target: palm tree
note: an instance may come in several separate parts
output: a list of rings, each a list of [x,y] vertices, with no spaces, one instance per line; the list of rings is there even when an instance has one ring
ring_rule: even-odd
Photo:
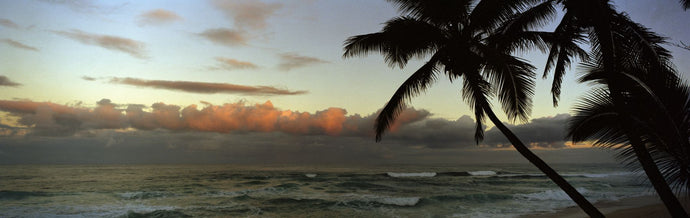
[[[403,68],[411,58],[430,56],[429,60],[413,73],[397,90],[377,117],[375,125],[377,141],[381,140],[384,131],[388,129],[409,99],[426,90],[443,72],[450,80],[463,79],[462,96],[474,111],[476,121],[475,140],[479,143],[483,138],[483,123],[486,116],[503,133],[518,151],[522,155],[543,172],[571,197],[586,213],[593,217],[604,217],[601,213],[565,180],[542,160],[528,149],[497,117],[490,105],[489,100],[495,94],[510,120],[526,120],[531,111],[534,82],[534,67],[525,61],[512,55],[512,50],[519,47],[525,42],[539,43],[534,34],[521,34],[511,35],[505,34],[501,24],[516,16],[516,12],[529,8],[529,2],[516,1],[486,0],[477,2],[473,0],[450,1],[438,0],[389,0],[398,6],[404,16],[388,20],[380,32],[354,36],[347,39],[344,46],[344,58],[359,56],[375,52],[382,54],[389,65]]]
[[[564,9],[565,13],[553,34],[542,39],[551,44],[545,75],[555,64],[554,84],[552,90],[556,106],[560,92],[560,85],[565,69],[574,58],[588,59],[576,44],[585,42],[585,35],[589,37],[589,42],[596,60],[600,65],[601,70],[606,73],[601,74],[601,81],[607,85],[608,94],[617,114],[616,118],[632,149],[657,192],[669,211],[675,216],[688,216],[680,204],[663,177],[644,143],[644,133],[634,127],[631,113],[626,105],[627,87],[619,81],[626,78],[622,64],[631,60],[641,60],[653,74],[666,73],[663,68],[668,65],[669,54],[658,45],[664,41],[640,25],[633,22],[623,14],[618,13],[611,4],[609,0],[544,0],[534,8],[543,8],[557,4],[561,5]],[[545,15],[529,18],[521,18],[516,20],[529,20],[528,24],[543,22],[555,12],[545,10]],[[625,43],[632,43],[640,50],[622,49],[628,47]]]
[[[634,128],[642,129],[641,139],[651,154],[655,162],[661,169],[665,178],[678,193],[690,191],[690,143],[689,139],[690,123],[690,87],[672,73],[668,76],[656,79],[645,78],[651,75],[644,69],[628,69],[626,75],[621,82],[626,85],[629,94],[625,96],[625,103],[632,108],[629,113],[632,117]],[[569,125],[568,135],[575,141],[594,141],[594,145],[616,149],[620,151],[619,156],[625,164],[638,170],[635,153],[621,124],[617,122],[620,114],[616,111],[607,89],[602,87],[588,94],[575,107],[575,114]],[[601,84],[602,75],[596,75],[604,73],[599,64],[588,63],[589,72],[581,80]]]

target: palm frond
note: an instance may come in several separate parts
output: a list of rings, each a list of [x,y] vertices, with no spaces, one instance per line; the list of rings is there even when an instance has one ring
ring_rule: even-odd
[[[437,53],[425,64],[414,73],[400,86],[387,103],[377,117],[375,123],[376,137],[376,141],[380,141],[385,131],[390,128],[396,118],[406,105],[406,101],[426,90],[437,78],[436,74],[438,70],[437,66],[440,53]]]
[[[516,0],[512,1],[496,0],[483,0],[478,2],[472,11],[469,18],[470,24],[470,29],[479,31],[490,32],[500,26],[504,22],[515,16],[515,14],[521,11],[524,11],[531,6],[544,2],[546,0]]]
[[[514,121],[519,119],[521,121],[527,121],[531,113],[532,103],[532,97],[534,93],[535,80],[536,74],[534,73],[535,67],[523,60],[510,55],[499,53],[495,53],[490,49],[483,49],[484,58],[487,62],[483,72],[487,77],[489,82],[495,86],[499,102],[510,120]]]
[[[487,44],[495,48],[499,51],[509,54],[518,51],[529,51],[532,49],[536,48],[544,52],[549,52],[550,46],[545,42],[551,40],[554,34],[550,32],[536,31],[517,31],[515,32],[507,32],[504,34],[497,34],[487,37]]]
[[[555,2],[552,0],[547,0],[543,2],[522,12],[515,14],[505,22],[501,24],[498,30],[504,34],[507,32],[524,31],[531,30],[542,27],[547,24],[554,19],[557,13],[555,7]]]
[[[454,1],[442,0],[426,0],[422,1],[416,0],[387,0],[398,7],[399,11],[417,19],[431,23],[440,26],[447,26],[450,24],[457,24],[467,18],[469,9],[474,0],[458,0]]]
[[[614,148],[618,146],[627,144],[628,140],[624,132],[618,122],[619,116],[609,97],[608,91],[604,89],[596,89],[584,97],[575,105],[573,110],[574,114],[568,124],[567,133],[567,138],[571,138],[573,142],[594,141],[594,145],[598,146]]]
[[[346,58],[357,56],[365,56],[372,52],[377,52],[383,55],[389,66],[398,66],[402,69],[411,58],[417,57],[421,58],[434,52],[438,49],[439,42],[442,42],[444,37],[442,31],[436,27],[428,23],[420,21],[410,17],[397,17],[386,22],[382,31],[375,33],[353,36],[348,38],[344,44],[344,52],[343,57]]]
[[[576,19],[572,14],[566,14],[557,27],[550,41],[546,42],[551,44],[551,49],[547,57],[547,61],[544,72],[543,77],[546,78],[550,70],[554,67],[554,75],[551,92],[552,91],[553,105],[557,106],[560,99],[562,80],[565,74],[566,69],[571,65],[573,59],[577,58],[581,60],[586,60],[590,58],[586,51],[577,44],[585,41],[584,31],[575,25]]]
[[[682,5],[684,10],[686,10],[690,9],[690,0],[680,0],[680,2]]]
[[[467,72],[463,73],[463,90],[462,94],[463,98],[474,112],[475,116],[476,124],[475,134],[474,138],[476,143],[479,144],[483,140],[484,136],[484,131],[483,122],[485,117],[484,108],[486,107],[490,107],[490,104],[488,100],[488,96],[492,94],[491,84],[483,79],[479,73],[480,72],[474,71],[476,72]]]
[[[643,69],[655,72],[655,74],[663,73],[666,75],[659,75],[651,77],[646,76],[649,80],[664,79],[668,77],[673,77],[677,74],[673,68],[671,61],[671,53],[661,45],[666,43],[666,38],[658,35],[639,23],[631,21],[627,14],[622,13],[614,17],[614,22],[615,40],[617,44],[616,48],[621,52],[625,52],[626,55],[619,57],[621,67],[631,69]],[[640,77],[645,75],[641,74],[636,76]]]

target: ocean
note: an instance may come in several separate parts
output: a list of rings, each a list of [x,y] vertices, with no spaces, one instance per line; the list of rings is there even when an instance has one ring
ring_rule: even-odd
[[[533,166],[524,164],[498,164],[433,167],[409,166],[342,167],[334,166],[250,166],[224,165],[0,165],[0,217],[516,217],[522,215],[553,211],[575,205],[563,192]],[[571,164],[552,166],[592,202],[607,201],[653,194],[651,186],[639,176],[615,164]]]

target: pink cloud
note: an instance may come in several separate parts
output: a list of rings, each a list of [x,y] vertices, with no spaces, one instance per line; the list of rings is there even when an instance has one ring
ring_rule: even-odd
[[[111,50],[123,52],[128,54],[134,57],[144,59],[149,58],[146,56],[145,45],[143,42],[117,36],[93,34],[80,31],[81,30],[72,30],[68,31],[54,31],[56,34],[64,36],[77,41],[84,44],[97,46]]]
[[[20,117],[19,124],[32,128],[37,132],[50,135],[69,135],[81,130],[98,129],[123,129],[132,128],[142,130],[164,129],[175,131],[191,131],[229,133],[236,132],[280,132],[296,135],[344,135],[369,137],[371,134],[374,114],[363,118],[358,115],[347,115],[347,110],[340,108],[330,108],[312,113],[278,109],[269,101],[262,104],[249,105],[243,102],[229,103],[218,105],[207,104],[201,108],[196,105],[190,105],[183,108],[179,106],[162,103],[153,103],[150,108],[139,105],[129,105],[125,110],[107,99],[103,99],[93,108],[65,106],[47,102],[17,101],[0,101],[0,111],[10,112],[14,116]],[[411,117],[427,117],[429,113],[423,110],[406,109],[402,114],[407,114]],[[401,120],[400,125],[410,124],[410,120]]]
[[[0,18],[0,26],[3,26],[9,28],[18,29],[21,27],[15,23],[11,20],[8,19]]]
[[[152,10],[142,13],[139,17],[139,24],[142,25],[158,25],[170,23],[175,21],[182,20],[182,17],[171,11],[166,10],[162,9],[154,9],[156,10]]]
[[[215,57],[216,61],[220,63],[222,68],[225,69],[231,70],[238,69],[249,69],[258,68],[258,66],[253,63],[244,61],[240,61],[235,59],[219,57]]]
[[[248,40],[244,31],[240,31],[231,29],[223,28],[216,28],[214,29],[208,29],[203,32],[198,34],[198,35],[203,37],[217,44],[227,46],[237,46],[246,45]]]
[[[212,83],[204,82],[182,81],[152,80],[147,80],[135,78],[118,78],[116,77],[109,80],[110,83],[152,88],[174,90],[196,93],[225,93],[251,95],[293,95],[306,94],[308,91],[291,91],[286,89],[282,89],[270,86],[249,86],[226,83]],[[82,78],[86,80],[90,78]]]
[[[22,43],[11,39],[2,39],[2,43],[3,42],[7,44],[16,48],[17,48],[34,51],[38,51],[40,50],[36,48]]]
[[[279,69],[287,71],[291,70],[291,69],[304,67],[312,65],[324,63],[328,63],[329,62],[318,58],[299,55],[300,54],[290,53],[282,53],[284,54],[280,54],[280,57],[281,61],[278,67]]]
[[[236,0],[230,1],[214,0],[212,4],[219,9],[229,18],[233,20],[236,28],[244,30],[249,29],[255,30],[258,29],[264,29],[267,24],[267,19],[271,16],[275,15],[276,11],[282,8],[284,4],[278,3],[268,3],[252,0]]]

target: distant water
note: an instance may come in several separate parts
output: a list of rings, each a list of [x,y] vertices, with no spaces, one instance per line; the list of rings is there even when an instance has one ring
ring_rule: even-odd
[[[513,217],[525,214],[552,211],[575,204],[547,178],[530,165],[488,165],[445,167],[364,167],[360,168],[316,167],[255,167],[224,165],[162,165],[158,166],[140,165],[72,165],[40,166],[0,166],[0,217],[239,217],[436,217]],[[613,165],[556,165],[556,169],[591,201],[596,202],[650,194],[650,186],[642,184],[639,177]]]

